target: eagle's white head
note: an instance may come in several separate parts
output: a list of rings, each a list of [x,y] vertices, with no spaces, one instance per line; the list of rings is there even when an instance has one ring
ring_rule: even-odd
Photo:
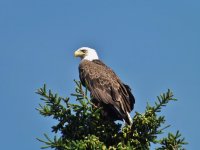
[[[87,60],[91,61],[97,59],[99,59],[97,53],[94,49],[87,47],[82,47],[78,49],[77,49],[74,54],[75,57],[79,57],[83,60]]]

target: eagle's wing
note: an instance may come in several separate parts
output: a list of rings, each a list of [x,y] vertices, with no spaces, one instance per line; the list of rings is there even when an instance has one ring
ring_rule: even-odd
[[[98,63],[91,61],[83,60],[79,66],[79,70],[81,82],[90,90],[92,97],[106,104],[110,104],[122,115],[126,115],[126,113],[132,111],[135,100],[128,86],[123,84],[114,72],[108,67],[104,64],[99,61]]]
[[[115,72],[112,71],[112,69],[105,65],[102,61],[98,60],[93,60],[93,62],[102,66],[103,66],[111,72],[113,73],[111,74],[115,74],[114,75],[120,83],[120,86],[122,83],[122,86],[120,87],[124,88],[125,88],[125,89],[128,93],[128,97],[126,98],[130,100],[130,101],[129,105],[130,103],[130,111],[133,110],[135,102],[135,99],[131,91],[131,88],[127,85],[121,82],[119,78],[115,73]]]

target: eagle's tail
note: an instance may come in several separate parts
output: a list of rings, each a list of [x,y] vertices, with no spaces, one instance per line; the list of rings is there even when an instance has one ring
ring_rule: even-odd
[[[132,125],[132,119],[129,113],[127,111],[127,114],[125,118],[124,119],[126,124],[131,125]]]

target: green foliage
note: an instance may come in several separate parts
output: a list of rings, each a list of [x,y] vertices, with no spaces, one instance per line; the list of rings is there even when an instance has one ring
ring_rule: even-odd
[[[87,89],[83,88],[79,81],[75,81],[76,84],[75,93],[70,96],[76,99],[77,103],[70,103],[69,98],[63,98],[51,92],[46,90],[46,85],[42,88],[38,89],[37,94],[42,96],[41,100],[44,101],[44,105],[39,104],[39,108],[37,108],[41,115],[45,116],[50,116],[57,120],[57,124],[52,127],[52,133],[59,133],[60,137],[55,135],[53,139],[49,138],[45,133],[45,140],[38,139],[39,141],[44,143],[46,145],[41,148],[52,148],[56,150],[72,150],[70,149],[85,150],[83,149],[92,150],[100,149],[107,150],[130,150],[128,149],[137,150],[149,150],[152,143],[158,146],[157,150],[183,150],[183,145],[187,144],[184,140],[178,130],[175,135],[169,132],[168,136],[161,139],[159,139],[159,135],[164,133],[164,131],[168,126],[163,126],[165,123],[165,117],[157,115],[162,109],[162,108],[168,104],[168,102],[177,100],[173,97],[173,93],[169,90],[165,93],[158,96],[154,106],[147,105],[145,112],[143,113],[136,112],[135,116],[133,118],[133,124],[130,126],[123,126],[119,123],[114,122],[109,120],[105,120],[101,114],[101,108],[97,108],[91,103],[89,98]]]
[[[175,135],[171,133],[168,134],[168,137],[164,138],[160,140],[160,145],[161,143],[162,147],[156,149],[159,150],[167,150],[165,149],[169,150],[167,149],[172,150],[179,150],[177,149],[181,150],[184,150],[184,148],[182,148],[182,144],[183,145],[187,144],[187,141],[186,143],[184,138],[181,138],[181,135],[178,130]]]

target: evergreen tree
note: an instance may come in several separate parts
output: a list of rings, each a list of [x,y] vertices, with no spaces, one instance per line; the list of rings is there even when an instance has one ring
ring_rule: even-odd
[[[159,95],[153,107],[147,104],[145,112],[143,113],[136,112],[133,118],[133,124],[130,126],[122,125],[122,124],[113,122],[102,117],[101,112],[102,108],[98,108],[93,105],[90,101],[90,97],[86,88],[83,87],[79,81],[75,81],[76,84],[75,93],[70,96],[76,99],[77,103],[71,103],[69,97],[65,98],[59,96],[51,91],[46,89],[46,85],[42,88],[38,89],[37,93],[42,97],[41,100],[45,102],[42,106],[40,103],[37,109],[42,116],[50,116],[57,120],[57,124],[52,127],[52,132],[56,134],[57,132],[61,136],[55,136],[51,138],[46,134],[44,134],[45,140],[37,139],[45,144],[41,149],[50,148],[57,150],[86,150],[108,150],[149,150],[152,144],[156,145],[158,150],[184,150],[183,146],[186,144],[185,139],[181,137],[179,130],[175,134],[169,133],[167,137],[159,139],[159,135],[163,134],[165,129],[170,126],[163,126],[165,123],[165,116],[159,115],[159,112],[171,101],[176,101],[172,93],[169,89],[166,93]]]

